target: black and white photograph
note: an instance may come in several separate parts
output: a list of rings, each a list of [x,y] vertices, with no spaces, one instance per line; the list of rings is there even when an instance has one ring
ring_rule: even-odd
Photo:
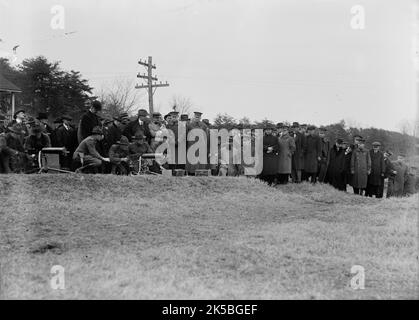
[[[160,301],[150,319],[177,319],[240,316],[247,319],[263,315],[263,302],[291,300],[419,300],[419,115],[419,0],[38,0],[0,0],[0,300],[99,300]]]

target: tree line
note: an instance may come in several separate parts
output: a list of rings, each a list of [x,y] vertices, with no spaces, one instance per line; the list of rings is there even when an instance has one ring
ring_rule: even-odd
[[[129,112],[138,109],[137,96],[131,83],[119,81],[113,89],[108,88],[99,92],[99,97],[92,96],[93,89],[89,84],[88,80],[83,78],[80,72],[72,70],[66,71],[62,69],[59,61],[53,62],[42,56],[24,60],[19,66],[12,66],[6,58],[0,58],[0,73],[6,78],[22,89],[22,93],[17,95],[17,106],[23,107],[35,115],[41,112],[45,112],[53,119],[65,114],[69,114],[77,121],[86,110],[86,103],[90,100],[98,98],[102,101],[105,115],[112,117],[124,112]],[[389,149],[396,153],[416,154],[419,143],[418,139],[408,134],[374,128],[358,128],[349,126],[343,121],[325,126],[328,138],[333,142],[338,137],[350,142],[354,135],[359,134],[367,140],[367,147],[371,147],[371,143],[375,141],[381,142],[385,149]],[[272,120],[266,119],[252,122],[247,116],[237,120],[228,114],[218,114],[211,125],[215,128],[262,128],[275,124]],[[191,113],[194,104],[187,98],[175,95],[170,102],[184,113]],[[6,95],[0,95],[0,113],[5,114],[10,108],[10,103]],[[285,125],[292,124],[284,120]]]

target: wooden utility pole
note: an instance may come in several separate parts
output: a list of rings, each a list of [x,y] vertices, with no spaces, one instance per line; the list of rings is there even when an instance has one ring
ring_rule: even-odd
[[[156,66],[152,64],[152,58],[150,55],[148,58],[148,62],[140,60],[138,63],[143,66],[147,68],[147,74],[141,74],[139,73],[136,77],[148,80],[146,84],[138,85],[137,84],[136,89],[146,89],[148,90],[149,102],[149,112],[152,113],[154,112],[153,98],[156,88],[161,87],[168,87],[169,85],[166,81],[166,83],[159,82],[161,83],[157,83],[158,80],[157,77],[153,77],[152,72],[153,69],[156,69]],[[155,81],[154,83],[152,82]]]

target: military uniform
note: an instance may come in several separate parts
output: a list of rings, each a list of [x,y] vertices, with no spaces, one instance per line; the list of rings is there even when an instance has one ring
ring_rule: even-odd
[[[127,175],[129,172],[129,165],[128,161],[123,161],[124,159],[128,160],[129,156],[129,142],[127,137],[123,136],[121,138],[117,143],[112,145],[109,151],[109,155],[110,161],[112,165],[111,173],[116,174]]]

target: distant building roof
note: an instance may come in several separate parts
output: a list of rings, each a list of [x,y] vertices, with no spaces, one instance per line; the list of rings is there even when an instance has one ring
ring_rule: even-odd
[[[0,75],[0,92],[22,92],[22,90],[14,84],[5,78],[4,77],[1,73]]]

